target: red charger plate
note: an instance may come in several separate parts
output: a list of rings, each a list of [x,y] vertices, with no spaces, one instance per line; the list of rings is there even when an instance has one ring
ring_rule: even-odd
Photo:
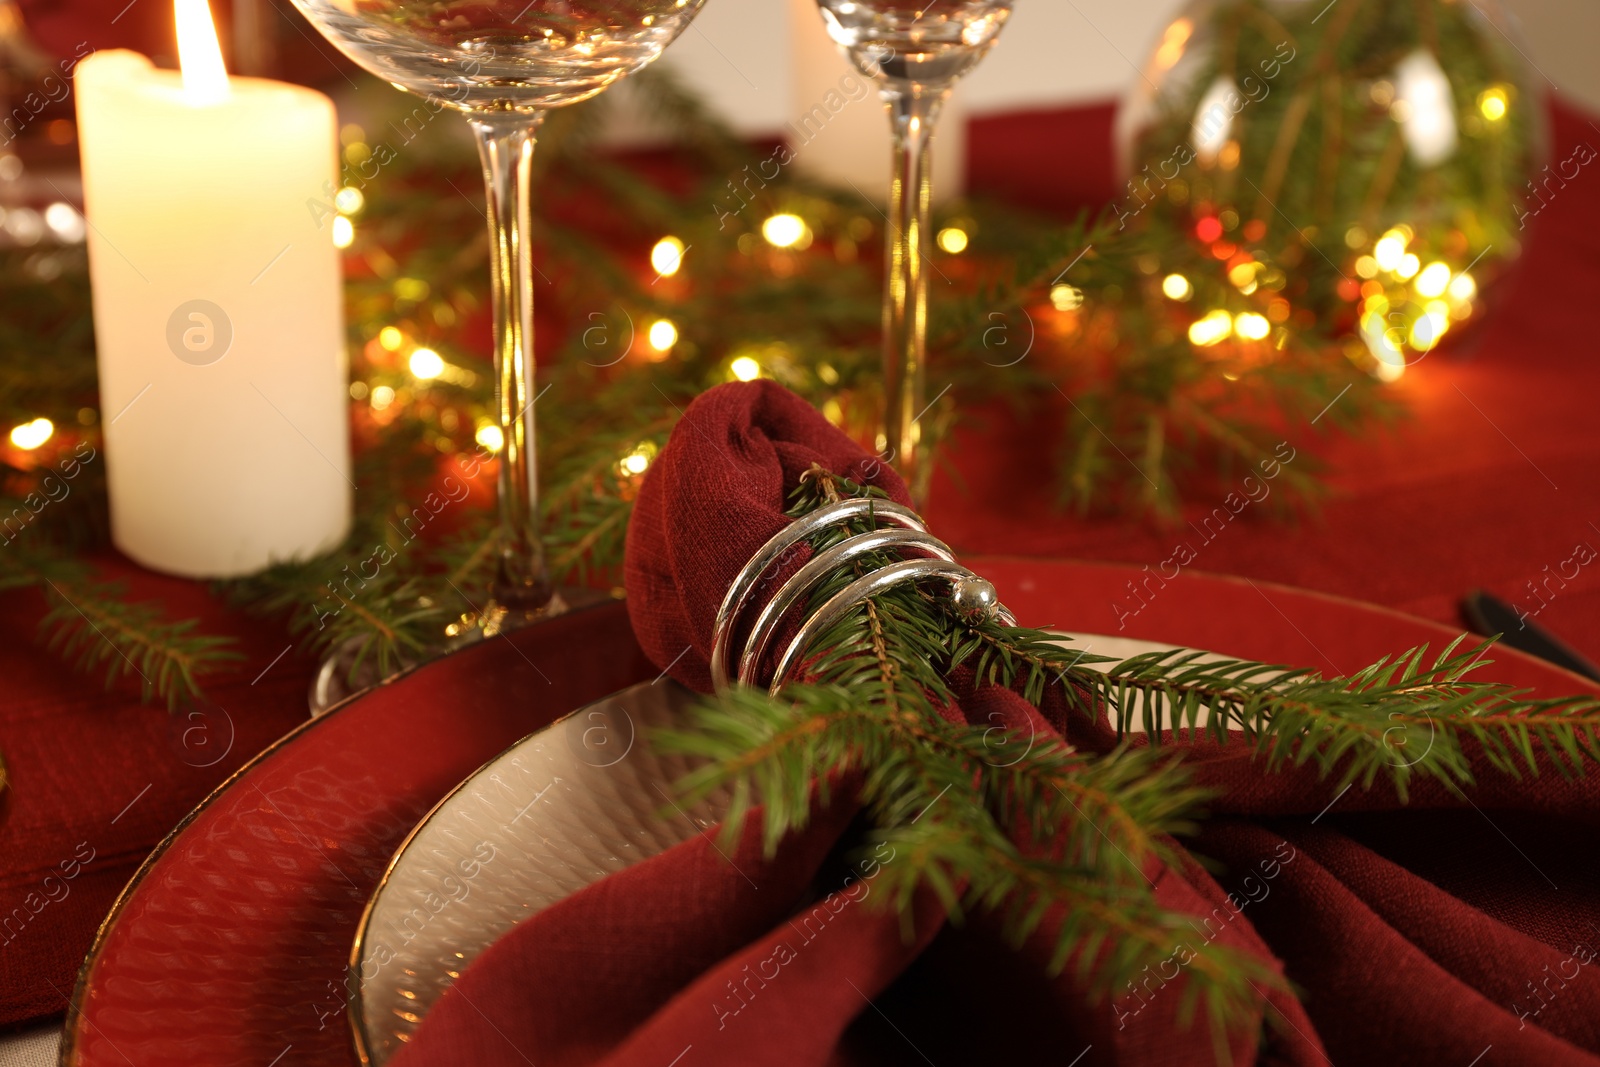
[[[346,963],[363,909],[397,846],[442,795],[517,739],[588,702],[657,674],[632,639],[623,605],[612,601],[455,653],[376,689],[293,732],[247,765],[188,816],[140,868],[107,917],[85,962],[67,1019],[59,1062],[90,1067],[184,1063],[263,1066],[356,1063],[347,1018]],[[1439,647],[1457,635],[1450,629],[1370,605],[1265,583],[1191,573],[1157,584],[1146,573],[1124,566],[992,558],[968,561],[993,581],[1022,623],[1182,644],[1227,654],[1345,673],[1421,642]],[[1481,677],[1530,688],[1545,696],[1597,691],[1587,680],[1505,648]]]

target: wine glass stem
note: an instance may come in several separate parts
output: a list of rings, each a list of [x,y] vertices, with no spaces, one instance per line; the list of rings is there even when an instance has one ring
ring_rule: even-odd
[[[531,161],[543,112],[477,113],[470,119],[485,172],[493,304],[497,414],[503,442],[499,470],[499,556],[493,598],[499,606],[526,610],[544,607],[552,593],[541,535],[535,404],[534,297],[530,217]]]
[[[931,186],[931,141],[948,89],[891,81],[883,90],[892,122],[894,169],[891,186],[882,337],[885,398],[885,450],[918,501],[924,496],[928,474],[921,451],[920,418],[924,412],[926,388],[927,268],[930,264]]]

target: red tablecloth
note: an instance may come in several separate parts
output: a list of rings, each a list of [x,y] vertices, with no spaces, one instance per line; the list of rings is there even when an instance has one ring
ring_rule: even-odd
[[[1600,374],[1586,347],[1585,300],[1600,277],[1600,180],[1585,170],[1540,216],[1524,268],[1471,356],[1429,358],[1396,387],[1414,410],[1413,420],[1387,436],[1339,441],[1326,450],[1337,492],[1318,522],[1293,529],[1247,513],[1208,544],[1197,532],[1078,520],[1050,510],[1039,462],[1054,432],[1047,415],[1034,425],[977,421],[962,439],[960,462],[969,496],[941,482],[929,515],[940,535],[965,552],[1095,558],[1156,566],[1186,539],[1198,550],[1194,567],[1306,586],[1453,622],[1457,597],[1476,585],[1533,605],[1524,582],[1544,582],[1584,542],[1600,547],[1600,512],[1590,501],[1600,476],[1600,439],[1586,417]],[[160,709],[142,708],[131,690],[105,691],[39,650],[31,621],[43,613],[36,592],[0,595],[0,746],[11,765],[13,784],[0,805],[0,1024],[60,1011],[94,929],[141,858],[205,793],[258,749],[303,719],[311,664],[282,632],[224,609],[195,584],[145,574],[123,561],[108,560],[110,576],[130,578],[134,594],[161,601],[174,617],[201,615],[208,630],[240,635],[247,662],[210,686],[225,715],[204,723],[173,723]],[[973,124],[971,173],[974,186],[1054,206],[1110,197],[1109,107],[988,119]],[[1600,656],[1600,567],[1589,566],[1554,592],[1538,619]],[[1583,116],[1557,109],[1553,150],[1563,158],[1578,141],[1600,138]]]

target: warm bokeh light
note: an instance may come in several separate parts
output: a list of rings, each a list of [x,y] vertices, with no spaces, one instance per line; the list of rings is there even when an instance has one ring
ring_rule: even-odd
[[[1448,293],[1455,300],[1464,302],[1472,300],[1477,292],[1476,283],[1469,273],[1463,272],[1454,277],[1448,287]]]
[[[1233,325],[1234,332],[1242,338],[1249,340],[1261,340],[1267,337],[1270,332],[1270,324],[1267,318],[1260,314],[1252,312],[1244,312],[1235,317]]]
[[[18,425],[11,430],[9,438],[12,445],[24,451],[30,451],[40,447],[48,441],[54,432],[54,425],[48,418],[40,417],[29,422]]]
[[[1392,229],[1381,237],[1374,248],[1373,256],[1378,267],[1385,271],[1393,271],[1399,266],[1406,253],[1407,238],[1401,233]]]
[[[384,349],[392,352],[401,348],[404,342],[404,335],[401,330],[393,326],[389,326],[381,329],[378,335],[378,341]]]
[[[647,336],[649,345],[658,352],[667,352],[676,344],[679,338],[679,332],[676,326],[670,319],[658,319],[653,322],[649,328]]]
[[[1187,278],[1182,274],[1174,273],[1166,276],[1162,284],[1162,290],[1165,296],[1172,300],[1181,302],[1189,300],[1193,294],[1193,287]]]
[[[1504,118],[1508,110],[1508,95],[1503,87],[1495,86],[1483,91],[1478,98],[1478,107],[1484,118],[1492,122],[1496,122]]]
[[[358,188],[351,187],[343,187],[335,194],[334,205],[339,212],[348,215],[353,215],[359,212],[364,207],[364,197]]]
[[[354,240],[355,231],[352,221],[346,217],[342,215],[334,217],[332,224],[332,239],[335,246],[342,249],[350,247]]]
[[[1421,266],[1420,258],[1412,253],[1406,253],[1396,268],[1394,268],[1394,273],[1402,279],[1409,279],[1417,274]]]
[[[1191,324],[1188,333],[1189,340],[1197,346],[1204,347],[1214,345],[1226,339],[1233,332],[1233,319],[1226,310],[1217,309]]]
[[[668,277],[676,274],[681,268],[685,247],[683,242],[675,236],[666,236],[657,242],[651,252],[651,263],[654,270],[662,277]]]
[[[476,429],[475,441],[485,449],[493,453],[498,453],[504,448],[504,436],[500,427],[492,423],[485,422]]]
[[[623,474],[636,476],[644,474],[649,468],[655,456],[655,449],[652,444],[642,444],[620,460],[619,467]]]
[[[791,213],[781,213],[772,216],[765,220],[762,226],[762,234],[769,243],[776,247],[785,249],[796,248],[808,243],[809,229],[803,219]]]
[[[746,382],[755,380],[761,376],[761,366],[755,359],[748,356],[742,356],[734,359],[730,364],[729,371],[734,379]]]
[[[1066,284],[1059,284],[1052,287],[1050,297],[1053,306],[1060,311],[1074,311],[1084,304],[1084,294],[1079,288]]]
[[[175,23],[184,99],[190,104],[196,106],[212,105],[230,99],[230,88],[213,19],[206,0],[174,0]]]
[[[1364,279],[1373,279],[1379,271],[1379,264],[1373,256],[1364,255],[1357,258],[1354,268],[1358,276]]]
[[[415,350],[411,355],[409,361],[409,369],[414,376],[422,380],[430,380],[438,378],[444,373],[445,363],[442,357],[434,350],[423,347]]]
[[[954,255],[964,252],[969,245],[969,238],[966,231],[958,227],[948,227],[938,232],[937,241],[940,248],[947,253]]]
[[[1442,261],[1434,261],[1427,265],[1416,277],[1414,287],[1419,295],[1426,298],[1437,298],[1444,294],[1451,280],[1451,269]]]
[[[384,411],[393,404],[396,398],[396,392],[392,387],[385,385],[379,385],[372,389],[369,401],[372,408],[377,411]]]

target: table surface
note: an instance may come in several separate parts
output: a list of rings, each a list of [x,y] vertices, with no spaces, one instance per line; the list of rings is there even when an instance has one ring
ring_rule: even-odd
[[[1525,584],[1560,566],[1580,544],[1599,545],[1600,436],[1589,417],[1600,369],[1587,344],[1589,295],[1600,277],[1600,182],[1587,169],[1541,213],[1521,271],[1508,284],[1495,317],[1480,324],[1472,350],[1428,358],[1394,388],[1413,413],[1399,428],[1359,438],[1295,441],[1326,461],[1334,493],[1318,518],[1290,527],[1248,512],[1208,544],[1191,529],[1076,518],[1053,510],[1037,456],[1051,446],[1049,417],[1021,426],[977,410],[958,458],[965,489],[940,481],[929,513],[934,529],[964,553],[1077,558],[1155,566],[1186,540],[1198,550],[1194,568],[1290,584],[1361,599],[1454,625],[1459,597],[1475,586],[1531,604]],[[302,720],[312,663],[279,628],[230,611],[196,584],[152,575],[115,558],[106,560],[107,577],[126,578],[135,597],[160,601],[173,618],[199,616],[208,631],[237,634],[246,661],[210,687],[219,709],[203,724],[205,746],[127,688],[107,692],[39,650],[35,626],[45,607],[35,590],[0,595],[0,747],[11,765],[13,788],[0,798],[0,916],[31,901],[23,928],[0,935],[0,1024],[60,1011],[97,922],[144,855],[207,792],[253,754]],[[1109,144],[1110,107],[1001,117],[973,124],[971,183],[1035,202],[1105,201],[1112,192],[1108,151],[1071,157],[1072,145]],[[1537,618],[1592,655],[1600,656],[1600,567],[1587,567],[1558,590]],[[1600,135],[1586,117],[1557,109],[1551,158]],[[67,896],[41,897],[44,879],[78,856]]]

